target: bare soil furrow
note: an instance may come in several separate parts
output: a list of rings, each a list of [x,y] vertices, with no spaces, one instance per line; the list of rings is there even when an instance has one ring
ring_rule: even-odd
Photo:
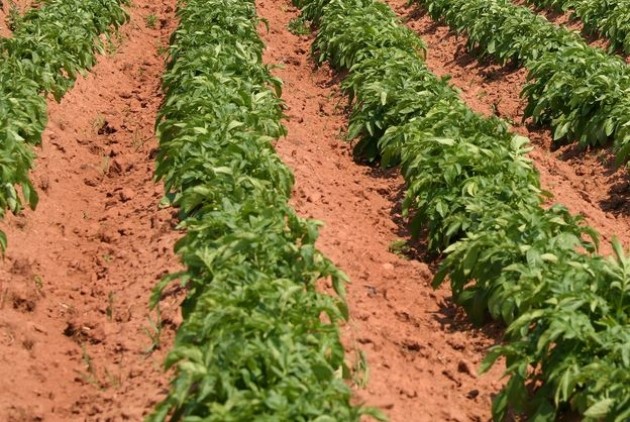
[[[176,291],[164,301],[160,313],[149,312],[148,303],[152,287],[164,273],[177,269],[179,265],[172,251],[177,235],[172,210],[159,208],[163,187],[153,182],[154,156],[157,143],[153,131],[157,110],[161,101],[160,78],[164,68],[164,57],[159,54],[167,44],[168,35],[175,27],[173,0],[155,2],[136,0],[130,10],[132,21],[122,28],[108,56],[102,57],[86,78],[81,78],[59,104],[49,100],[49,120],[32,177],[39,190],[41,199],[36,211],[7,218],[2,224],[9,240],[9,249],[0,267],[0,357],[0,420],[23,421],[39,420],[56,421],[140,420],[164,394],[167,381],[161,365],[179,322],[179,297]]]

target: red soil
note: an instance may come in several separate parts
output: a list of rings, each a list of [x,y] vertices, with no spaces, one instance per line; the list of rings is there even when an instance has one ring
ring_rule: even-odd
[[[161,185],[153,182],[153,155],[157,144],[153,132],[156,113],[161,101],[160,82],[165,60],[157,52],[175,26],[173,9],[176,1],[136,0],[131,12],[133,20],[121,30],[118,49],[110,55],[102,58],[86,79],[80,79],[59,105],[49,100],[49,121],[32,178],[42,196],[37,210],[6,218],[0,225],[8,235],[9,249],[0,269],[0,421],[140,420],[164,393],[167,380],[161,367],[179,320],[179,297],[172,296],[163,301],[161,316],[149,312],[148,302],[152,287],[163,273],[179,268],[171,250],[178,235],[173,229],[176,223],[169,210],[157,206],[163,194]],[[157,29],[146,28],[145,17],[152,13],[157,15]]]

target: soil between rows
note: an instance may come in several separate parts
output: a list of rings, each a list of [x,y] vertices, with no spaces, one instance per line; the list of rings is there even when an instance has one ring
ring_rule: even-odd
[[[297,182],[294,203],[299,213],[325,221],[319,246],[351,277],[348,299],[352,318],[343,331],[350,356],[357,347],[366,352],[371,375],[366,389],[356,388],[358,398],[384,409],[393,420],[483,420],[489,417],[491,396],[501,387],[499,366],[483,377],[476,377],[476,368],[487,347],[500,339],[500,329],[490,326],[483,332],[468,326],[465,317],[450,303],[447,291],[433,292],[430,286],[431,270],[422,260],[422,249],[419,261],[407,261],[387,251],[398,238],[409,239],[397,209],[403,182],[397,173],[357,166],[351,159],[351,148],[342,141],[346,126],[347,100],[339,91],[339,77],[325,67],[316,70],[309,56],[311,37],[296,37],[287,31],[289,20],[299,15],[287,0],[281,2],[259,1],[259,13],[271,23],[271,34],[262,33],[267,46],[266,60],[270,63],[282,63],[283,67],[274,72],[285,82],[284,98],[287,103],[289,136],[278,144],[277,149],[296,174]],[[540,174],[543,187],[554,195],[553,202],[562,203],[601,233],[604,253],[610,252],[609,241],[616,235],[627,248],[630,244],[627,200],[629,189],[627,170],[615,168],[612,153],[607,149],[580,150],[575,144],[553,150],[549,128],[537,128],[522,120],[525,103],[519,96],[528,71],[479,61],[466,50],[466,37],[457,36],[402,0],[387,0],[428,45],[428,67],[438,75],[453,77],[451,83],[461,90],[464,101],[475,111],[488,115],[495,114],[511,123],[515,132],[531,138],[533,147],[530,156]],[[320,129],[314,128],[312,121],[318,120]]]
[[[6,218],[1,224],[9,239],[9,248],[0,268],[0,421],[101,421],[140,420],[164,394],[167,380],[162,368],[163,359],[171,344],[174,330],[178,325],[180,296],[171,296],[163,302],[160,316],[149,312],[148,303],[152,287],[164,272],[178,269],[179,265],[171,250],[177,238],[172,210],[158,208],[163,186],[153,183],[154,153],[157,144],[153,131],[157,110],[161,102],[160,79],[164,69],[164,58],[158,54],[176,25],[174,18],[175,0],[158,1],[136,0],[130,10],[132,18],[121,30],[107,56],[101,57],[86,78],[81,78],[60,103],[49,101],[49,120],[32,177],[41,197],[36,211]],[[149,15],[156,15],[155,29],[147,25]]]

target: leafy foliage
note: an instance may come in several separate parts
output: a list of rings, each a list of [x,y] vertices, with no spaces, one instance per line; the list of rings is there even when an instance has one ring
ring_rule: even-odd
[[[509,0],[417,0],[425,6],[433,18],[441,19],[460,33],[466,33],[470,46],[503,62],[513,60],[523,64],[529,69],[528,82],[522,92],[528,103],[524,117],[532,117],[536,123],[550,123],[554,130],[554,140],[577,140],[584,145],[598,145],[612,139],[618,162],[624,164],[630,157],[630,102],[627,97],[630,92],[630,69],[621,58],[608,55],[596,48],[589,47],[579,35],[564,28],[555,26],[525,7],[516,6]],[[626,8],[623,13],[628,14],[630,9]]]
[[[329,60],[334,66],[350,68],[355,64],[372,56],[372,51],[377,51],[382,48],[390,48],[401,49],[424,57],[425,45],[411,30],[401,28],[395,24],[395,14],[389,7],[381,3],[366,2],[362,0],[354,0],[347,4],[339,2],[332,2],[327,9],[327,19],[321,22],[317,38],[312,47],[320,52],[319,61]],[[343,25],[361,33],[362,37],[351,36],[352,32],[346,29],[340,30]],[[359,15],[356,10],[361,11],[365,15]]]
[[[393,40],[404,40],[405,30],[392,15],[382,14],[376,20],[368,16],[379,8],[371,1],[331,0],[324,4],[318,1],[301,5],[322,26],[315,47],[318,58],[329,58],[334,66],[350,70],[344,85],[354,100],[350,134],[361,137],[362,151],[388,165],[398,161],[408,186],[403,208],[411,218],[413,233],[427,235],[431,251],[445,255],[433,282],[437,287],[449,277],[454,296],[478,324],[491,317],[507,323],[506,344],[491,349],[482,369],[486,369],[500,356],[506,357],[509,382],[495,400],[493,412],[497,420],[505,420],[509,409],[529,415],[534,420],[554,420],[559,410],[569,407],[582,414],[585,421],[626,421],[630,415],[630,324],[630,262],[617,241],[612,242],[616,255],[608,260],[598,255],[598,234],[560,205],[542,208],[543,201],[551,195],[540,190],[539,177],[526,155],[528,139],[511,134],[501,120],[479,116],[467,108],[446,81],[433,75],[420,59],[413,44],[350,43],[371,49],[368,53],[340,45],[350,38],[369,40],[374,32],[399,30],[401,34],[389,36]],[[455,2],[437,2],[453,16],[464,13],[460,7],[447,8]],[[496,25],[490,33],[502,36]],[[553,52],[538,50],[541,58]],[[533,61],[533,53],[526,60]]]
[[[581,20],[584,24],[584,29],[589,32],[600,34],[610,40],[610,51],[621,50],[626,54],[630,54],[630,1],[626,0],[528,0],[529,3],[539,7],[551,8],[560,11],[571,11],[572,18]]]
[[[287,203],[294,182],[291,174],[275,153],[271,142],[286,133],[281,123],[280,83],[261,62],[263,45],[259,38],[253,1],[231,0],[188,0],[178,8],[180,24],[172,39],[168,69],[163,80],[166,97],[157,122],[160,144],[156,176],[164,181],[172,205],[179,207],[185,236],[175,246],[187,269],[167,277],[157,288],[152,302],[156,304],[165,285],[180,278],[189,292],[182,306],[184,318],[166,365],[177,369],[167,398],[159,404],[149,421],[179,420],[230,421],[358,421],[363,413],[382,418],[376,411],[350,405],[351,392],[343,378],[349,374],[336,323],[348,317],[344,296],[345,275],[315,248],[319,223],[299,218]],[[317,291],[316,281],[330,278],[337,297]]]
[[[33,165],[34,155],[31,145],[39,144],[47,120],[45,99],[42,94],[52,94],[58,101],[72,85],[78,74],[92,67],[95,63],[95,55],[103,50],[103,44],[100,35],[124,23],[127,19],[126,12],[121,8],[120,1],[110,0],[86,1],[76,0],[64,0],[47,3],[40,8],[33,8],[23,16],[12,37],[0,40],[0,218],[4,216],[5,209],[17,213],[22,207],[22,201],[15,186],[21,187],[21,193],[27,204],[34,208],[39,200],[27,174]],[[0,248],[6,248],[6,236],[0,231]]]

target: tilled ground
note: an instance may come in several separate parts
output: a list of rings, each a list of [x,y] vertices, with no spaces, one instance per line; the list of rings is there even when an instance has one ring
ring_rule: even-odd
[[[41,199],[36,211],[8,218],[1,223],[9,238],[9,249],[0,267],[0,406],[0,421],[140,420],[163,394],[167,380],[162,369],[162,362],[179,321],[178,296],[171,296],[163,302],[160,314],[149,312],[148,302],[152,287],[163,273],[179,268],[171,249],[178,235],[171,210],[158,208],[163,193],[161,185],[153,182],[154,156],[157,143],[152,131],[160,101],[160,78],[164,68],[164,57],[160,55],[169,34],[175,28],[174,11],[175,1],[155,2],[136,0],[130,10],[132,19],[115,38],[108,55],[101,58],[86,78],[81,78],[59,105],[49,100],[49,121],[32,178],[39,190]]]

